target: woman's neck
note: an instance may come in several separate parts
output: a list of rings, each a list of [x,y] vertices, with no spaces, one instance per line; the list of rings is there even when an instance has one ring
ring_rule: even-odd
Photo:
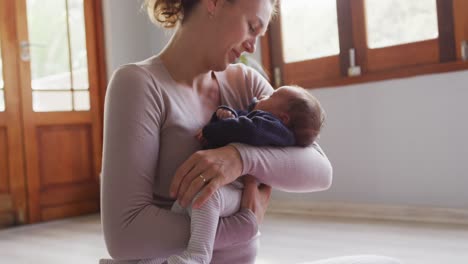
[[[203,45],[200,45],[200,41],[195,40],[195,35],[185,28],[179,28],[164,49],[159,55],[160,58],[171,75],[174,80],[178,83],[184,84],[193,87],[195,82],[198,80],[207,78],[210,74],[210,69],[206,65],[204,61],[205,59],[203,55],[207,52],[203,50]]]

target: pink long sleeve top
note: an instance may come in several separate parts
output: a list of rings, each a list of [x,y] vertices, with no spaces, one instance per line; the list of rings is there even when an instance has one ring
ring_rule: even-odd
[[[162,258],[184,250],[189,240],[190,226],[189,219],[180,214],[171,212],[170,208],[174,200],[169,197],[169,186],[177,168],[192,154],[200,149],[200,145],[193,135],[209,121],[210,116],[197,115],[204,106],[190,89],[182,89],[172,78],[158,57],[152,57],[142,62],[123,66],[113,74],[106,94],[104,120],[104,136],[101,205],[101,215],[105,241],[110,255],[115,259],[139,259]],[[269,147],[254,147],[243,144],[233,143],[240,154],[243,164],[242,174],[253,174],[259,181],[281,190],[293,192],[310,192],[326,189],[331,185],[332,169],[329,161],[319,146],[315,143],[308,148],[292,147],[281,148]],[[240,64],[228,66],[225,71],[213,73],[219,83],[221,103],[237,109],[245,109],[253,98],[271,94],[273,90],[270,84],[259,74],[252,69]],[[228,259],[228,254],[241,251],[239,245],[254,238],[258,230],[255,216],[250,210],[244,209],[233,216],[222,218],[219,223],[215,244],[213,259]]]

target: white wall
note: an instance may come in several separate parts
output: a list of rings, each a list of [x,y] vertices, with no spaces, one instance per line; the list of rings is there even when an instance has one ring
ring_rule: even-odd
[[[324,201],[354,203],[368,203],[441,207],[468,209],[468,111],[468,71],[437,74],[341,87],[311,90],[322,102],[327,114],[327,123],[320,139],[320,143],[328,155],[334,167],[334,182],[330,191],[308,194],[288,194],[275,192],[272,199],[311,201]],[[104,0],[106,45],[108,66],[108,73],[112,72],[118,65],[143,59],[159,52],[170,37],[162,30],[154,27],[139,9],[141,1],[115,0]],[[260,57],[258,50],[256,57]]]
[[[327,121],[319,142],[326,152],[334,167],[334,181],[330,191],[310,194],[287,194],[275,192],[274,199],[344,202],[349,203],[368,203],[441,207],[468,209],[468,121],[468,71],[429,75],[341,87],[312,90],[322,103],[327,113]]]
[[[150,56],[153,52],[154,45],[153,40],[158,34],[145,14],[141,7],[143,0],[103,0],[104,29],[105,33],[106,57],[108,78],[111,74],[119,65],[142,60]]]

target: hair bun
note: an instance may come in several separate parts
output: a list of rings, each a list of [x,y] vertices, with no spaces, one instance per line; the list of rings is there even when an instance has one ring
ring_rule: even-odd
[[[144,5],[146,8],[149,17],[154,24],[161,26],[165,28],[174,28],[179,22],[183,22],[184,18],[188,17],[193,8],[200,0],[145,0]]]

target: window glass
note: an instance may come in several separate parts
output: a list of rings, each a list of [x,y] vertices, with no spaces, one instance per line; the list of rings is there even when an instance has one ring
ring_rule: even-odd
[[[3,64],[1,52],[1,40],[0,42],[0,112],[1,112],[5,111],[5,107],[4,90],[3,72]]]
[[[339,54],[339,44],[337,14],[336,1],[324,0],[284,0],[280,2],[281,22],[284,61],[287,63],[312,59],[335,55]]]
[[[81,111],[85,111],[90,110],[90,103],[89,92],[87,91],[76,91],[78,92],[74,92],[74,110]]]
[[[89,89],[88,76],[88,69],[84,12],[84,5],[83,0],[27,0],[27,11],[31,73],[31,86],[33,91],[33,111],[73,111],[75,94],[71,94],[76,90],[85,90]],[[89,105],[89,95],[88,102],[81,102],[80,105]],[[82,95],[78,95],[81,100],[86,100]]]
[[[63,111],[72,111],[72,93],[68,91],[33,91],[33,111],[38,112]]]
[[[433,39],[438,38],[438,32],[437,11],[436,0],[365,0],[367,36],[368,48],[379,48]]]
[[[72,87],[75,89],[85,90],[89,88],[88,77],[88,68],[86,44],[85,20],[84,16],[83,7],[83,0],[69,0],[69,4],[68,8],[69,12],[70,38],[72,63],[73,79]]]
[[[4,92],[1,88],[0,90],[0,112],[4,112],[5,110],[5,103],[4,96]]]

